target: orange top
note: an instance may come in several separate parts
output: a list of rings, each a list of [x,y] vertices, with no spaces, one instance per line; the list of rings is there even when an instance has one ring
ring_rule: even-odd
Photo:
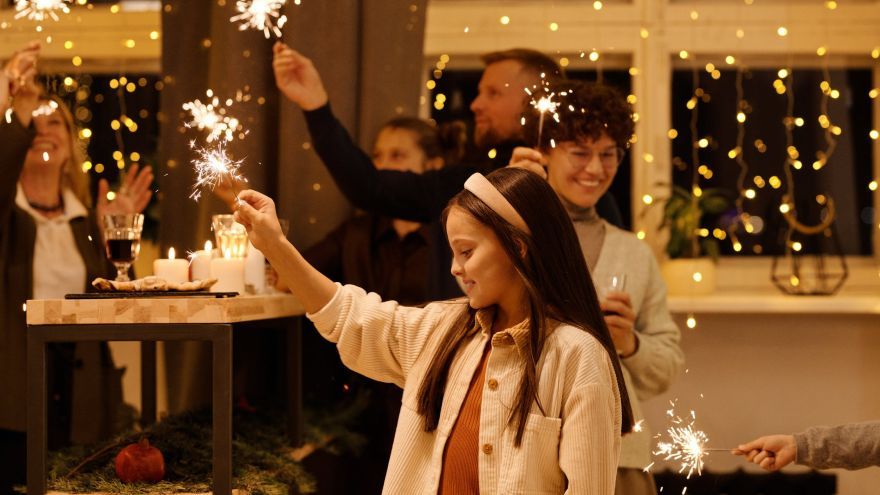
[[[480,418],[483,386],[485,378],[490,346],[487,344],[480,362],[475,371],[466,396],[446,444],[440,481],[438,495],[465,495],[480,493],[478,463]]]

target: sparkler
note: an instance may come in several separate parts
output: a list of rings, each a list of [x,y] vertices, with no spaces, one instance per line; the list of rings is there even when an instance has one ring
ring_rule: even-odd
[[[280,14],[280,9],[286,4],[287,0],[238,0],[236,3],[236,11],[240,13],[230,18],[230,22],[241,22],[238,30],[255,29],[263,31],[266,39],[270,39],[270,33],[274,33],[279,38],[282,36],[281,29],[287,21],[286,15]],[[295,4],[299,4],[299,0],[296,0]]]
[[[247,179],[240,174],[239,170],[243,162],[242,160],[232,160],[227,154],[222,141],[216,147],[208,148],[198,148],[193,141],[189,145],[197,154],[197,158],[192,162],[196,172],[196,178],[190,198],[196,201],[200,199],[202,187],[209,186],[213,191],[224,179],[228,179],[232,186],[237,201],[238,193],[234,190],[236,181],[247,182]]]
[[[15,6],[16,12],[15,19],[19,19],[23,17],[38,22],[42,22],[48,17],[55,21],[60,19],[57,13],[58,10],[67,15],[70,11],[68,4],[69,0],[16,0]]]
[[[184,123],[186,127],[190,128],[194,127],[200,130],[207,130],[210,132],[205,140],[209,143],[221,138],[228,142],[233,140],[235,132],[239,129],[240,123],[238,119],[224,114],[225,110],[217,96],[212,96],[213,92],[208,90],[208,97],[212,99],[207,103],[203,103],[198,99],[183,104],[182,108],[190,113],[192,117],[191,121]]]
[[[560,103],[553,100],[555,93],[552,92],[536,100],[534,98],[531,100],[531,104],[539,113],[538,135],[537,142],[537,147],[540,148],[541,144],[544,119],[545,114],[549,112],[553,117],[556,122],[559,122],[559,114],[557,113],[557,109]],[[530,96],[532,96],[532,92],[527,88],[525,88],[525,92]]]
[[[673,424],[666,433],[669,437],[669,441],[663,441],[663,434],[655,435],[658,439],[657,450],[652,452],[656,456],[663,456],[663,460],[672,460],[681,462],[679,474],[687,470],[687,480],[696,471],[697,475],[701,475],[705,457],[712,451],[728,451],[732,449],[707,448],[708,436],[702,431],[695,427],[696,419],[695,411],[691,410],[686,420],[675,414],[676,401],[670,401],[671,408],[665,412]],[[644,468],[647,473],[654,464],[653,462]]]

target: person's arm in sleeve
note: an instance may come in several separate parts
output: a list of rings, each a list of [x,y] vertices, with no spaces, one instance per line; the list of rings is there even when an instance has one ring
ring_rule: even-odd
[[[445,207],[448,200],[462,189],[464,182],[473,170],[448,167],[423,174],[408,172],[377,170],[368,155],[356,145],[347,131],[332,113],[329,103],[329,98],[320,76],[312,61],[286,44],[278,42],[274,45],[273,67],[277,87],[291,101],[300,106],[304,113],[314,148],[344,195],[357,207],[370,212],[397,218],[423,222],[435,220]]]
[[[450,199],[461,190],[466,179],[476,170],[472,166],[454,166],[418,173],[408,171],[380,170],[376,168],[370,156],[358,147],[342,124],[334,117],[329,103],[314,110],[304,112],[313,147],[342,193],[356,207],[377,214],[420,222],[436,220]]]
[[[829,427],[812,427],[794,436],[797,447],[796,463],[819,469],[836,468],[842,468],[851,470],[864,468],[872,466],[880,466],[880,421],[873,421]]]
[[[283,236],[272,199],[256,191],[246,190],[239,193],[239,205],[234,218],[247,229],[249,239],[257,249],[263,252],[325,338],[336,343],[343,361],[350,368],[369,377],[403,386],[408,371],[444,312],[437,305],[421,308],[400,307],[395,301],[382,302],[378,295],[365,293],[362,289],[352,286],[343,287],[327,278],[305,260],[301,253]]]
[[[620,360],[629,371],[639,399],[644,400],[660,394],[668,389],[672,381],[680,372],[684,365],[684,354],[680,346],[680,330],[671,317],[667,304],[667,290],[656,261],[651,252],[646,248],[641,255],[649,258],[648,280],[646,296],[637,316],[635,324],[638,347],[635,353]]]
[[[621,430],[621,414],[613,367],[605,350],[596,342],[591,352],[585,352],[579,360],[567,366],[577,368],[567,373],[573,373],[574,377],[562,408],[562,427],[559,450],[560,468],[568,481],[566,495],[602,495],[613,494],[619,457]]]

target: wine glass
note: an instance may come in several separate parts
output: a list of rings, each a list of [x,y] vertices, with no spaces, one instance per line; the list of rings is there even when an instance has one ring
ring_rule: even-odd
[[[115,214],[104,216],[104,239],[106,256],[113,263],[117,270],[116,282],[129,281],[128,270],[139,254],[141,234],[142,233],[144,216],[140,214]]]
[[[235,222],[233,214],[218,214],[212,216],[212,228],[215,234],[215,238],[219,252],[221,257],[244,258],[247,253],[248,241],[246,229],[242,224]]]
[[[599,287],[599,296],[602,300],[606,299],[608,294],[612,292],[624,292],[626,284],[626,273],[621,272],[619,273],[613,273],[609,275],[604,279]],[[616,312],[610,311],[603,311],[605,315],[617,314]]]

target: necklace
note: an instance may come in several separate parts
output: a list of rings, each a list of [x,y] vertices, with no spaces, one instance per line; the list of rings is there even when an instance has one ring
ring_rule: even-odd
[[[27,201],[30,207],[40,212],[46,213],[50,213],[58,211],[63,209],[64,207],[63,199],[59,195],[59,202],[53,205],[46,205],[30,201],[30,200]]]

